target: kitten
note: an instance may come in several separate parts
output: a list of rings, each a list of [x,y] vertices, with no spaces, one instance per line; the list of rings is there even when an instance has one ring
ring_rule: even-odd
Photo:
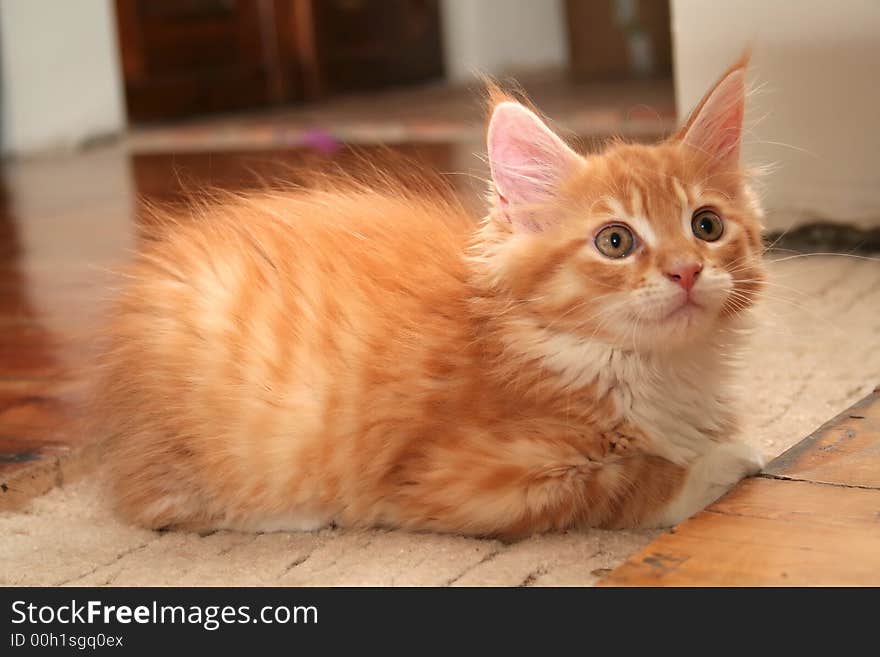
[[[762,465],[758,453],[732,439],[737,426],[732,376],[748,313],[763,280],[760,211],[739,161],[747,65],[744,59],[726,72],[678,133],[654,146],[612,143],[599,155],[579,156],[530,109],[496,93],[487,137],[492,180],[488,215],[475,232],[471,217],[452,197],[392,184],[374,187],[330,181],[309,190],[247,196],[208,208],[198,220],[166,223],[138,252],[110,318],[99,375],[99,417],[109,433],[107,461],[112,497],[124,517],[149,528],[309,530],[328,525],[395,527],[507,538],[575,527],[639,527],[672,525],[702,508]]]

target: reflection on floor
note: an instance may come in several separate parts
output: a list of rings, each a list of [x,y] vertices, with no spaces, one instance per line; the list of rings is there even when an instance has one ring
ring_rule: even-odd
[[[354,144],[481,141],[484,129],[484,90],[478,85],[451,86],[440,83],[413,88],[337,98],[312,104],[180,122],[175,124],[135,128],[127,142],[133,152],[174,152],[198,150],[251,150],[305,147],[331,152],[340,142]],[[522,89],[537,107],[567,134],[590,136],[618,135],[629,138],[645,138],[668,133],[674,127],[676,114],[671,80],[643,80],[584,83],[571,81],[561,73],[521,76],[514,87],[502,82],[506,89]]]

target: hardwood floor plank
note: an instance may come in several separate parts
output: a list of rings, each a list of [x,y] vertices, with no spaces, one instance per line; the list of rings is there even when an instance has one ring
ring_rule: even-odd
[[[880,388],[877,388],[863,400],[830,421],[769,464],[764,472],[768,475],[799,480],[840,484],[880,489]]]
[[[774,586],[808,585],[849,586],[880,585],[880,491],[815,483],[758,478],[747,480],[709,509],[682,524],[671,533],[663,535],[608,576],[600,585],[606,586]]]

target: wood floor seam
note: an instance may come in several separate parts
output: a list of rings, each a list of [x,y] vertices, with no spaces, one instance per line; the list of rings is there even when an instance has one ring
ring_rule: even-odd
[[[756,476],[760,478],[784,481],[791,481],[843,488],[880,491],[880,487],[874,486],[841,483],[816,480],[782,475],[766,473],[761,473]]]

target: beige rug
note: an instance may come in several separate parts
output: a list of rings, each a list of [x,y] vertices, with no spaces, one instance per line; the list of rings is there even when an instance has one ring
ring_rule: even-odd
[[[614,532],[590,531],[542,536],[507,545],[494,541],[394,532],[353,532],[330,530],[315,533],[251,535],[220,532],[205,536],[149,532],[120,524],[106,510],[89,478],[34,499],[24,512],[0,512],[0,585],[379,585],[383,586],[460,585],[591,585],[658,533],[645,531]],[[771,264],[772,283],[760,311],[761,324],[746,362],[745,383],[751,410],[743,437],[772,458],[880,384],[880,261],[843,257],[796,257]]]

